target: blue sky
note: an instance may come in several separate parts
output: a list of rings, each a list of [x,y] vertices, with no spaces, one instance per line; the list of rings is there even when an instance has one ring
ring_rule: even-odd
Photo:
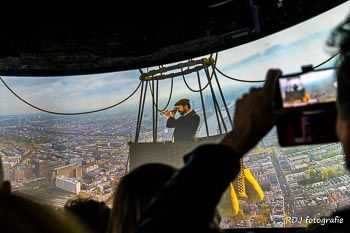
[[[259,80],[263,79],[267,70],[272,67],[281,68],[285,73],[297,71],[304,64],[318,64],[330,56],[324,49],[325,41],[330,32],[340,21],[344,19],[350,8],[349,1],[340,6],[312,19],[288,29],[256,41],[220,52],[218,62],[218,67],[228,74],[242,79]],[[136,69],[131,71],[90,75],[42,78],[34,77],[4,77],[9,85],[19,94],[34,104],[54,111],[73,112],[96,109],[110,105],[124,98],[139,84],[139,73]],[[4,87],[0,85],[0,111],[2,115],[35,112],[37,111],[27,107],[10,94]],[[181,96],[187,97],[191,95],[186,89],[181,78],[177,78],[174,87],[174,100]],[[219,77],[227,93],[239,89],[243,84]],[[170,80],[160,81],[160,91],[161,105],[165,102],[169,92]],[[131,100],[121,106],[127,108],[136,104],[139,96],[135,95]],[[194,88],[198,88],[195,75],[190,75],[186,78]]]

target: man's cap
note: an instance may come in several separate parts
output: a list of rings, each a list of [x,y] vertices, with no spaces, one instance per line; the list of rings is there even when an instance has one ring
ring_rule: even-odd
[[[190,106],[190,100],[185,98],[183,99],[181,99],[175,103],[175,106],[182,106],[186,105]]]

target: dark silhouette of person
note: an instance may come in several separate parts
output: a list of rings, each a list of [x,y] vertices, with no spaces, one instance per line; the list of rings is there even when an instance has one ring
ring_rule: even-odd
[[[82,225],[74,216],[69,214],[65,215],[58,211],[54,208],[46,205],[40,204],[31,199],[29,195],[11,193],[11,185],[8,181],[0,183],[0,232],[5,233],[72,233],[94,233]]]
[[[297,90],[299,89],[297,84],[294,84],[293,87],[293,91],[295,92],[299,91]]]
[[[150,163],[151,164],[146,164],[136,168],[122,178],[114,194],[113,206],[109,226],[108,233],[134,233],[138,222],[142,218],[147,207],[153,198],[163,187],[170,178],[177,172],[176,168],[164,164]]]
[[[67,202],[64,207],[65,211],[77,217],[79,221],[87,227],[94,233],[104,233],[107,231],[109,218],[110,217],[111,209],[103,202],[99,202],[92,199],[86,199],[81,198],[77,199],[74,199]]]
[[[167,119],[166,127],[171,128],[175,128],[174,133],[174,142],[182,142],[193,141],[198,128],[200,122],[200,118],[198,114],[191,108],[190,101],[187,99],[182,99],[177,101],[175,105],[175,109],[170,111],[165,111],[164,114]],[[179,112],[181,116],[175,119],[176,112]]]

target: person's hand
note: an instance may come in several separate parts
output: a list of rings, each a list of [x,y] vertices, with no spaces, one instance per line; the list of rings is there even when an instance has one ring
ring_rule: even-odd
[[[167,110],[162,112],[166,119],[168,119],[172,117],[174,117],[174,115],[173,111]]]
[[[274,125],[274,122],[272,110],[272,104],[274,96],[274,89],[277,79],[282,73],[280,70],[272,69],[267,72],[265,84],[262,88],[252,88],[249,93],[245,94],[239,99],[236,102],[233,124],[233,130],[226,135],[222,142],[223,144],[231,146],[234,150],[242,156],[258,144],[259,141],[271,130]]]

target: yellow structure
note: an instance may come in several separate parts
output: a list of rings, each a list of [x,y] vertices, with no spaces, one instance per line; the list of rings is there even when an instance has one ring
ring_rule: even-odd
[[[241,169],[239,174],[236,180],[230,183],[230,194],[233,213],[234,216],[238,215],[240,208],[239,199],[241,199],[251,201],[260,201],[264,200],[264,193],[261,187],[261,186],[254,176],[250,169],[243,164],[243,159],[241,159]]]

